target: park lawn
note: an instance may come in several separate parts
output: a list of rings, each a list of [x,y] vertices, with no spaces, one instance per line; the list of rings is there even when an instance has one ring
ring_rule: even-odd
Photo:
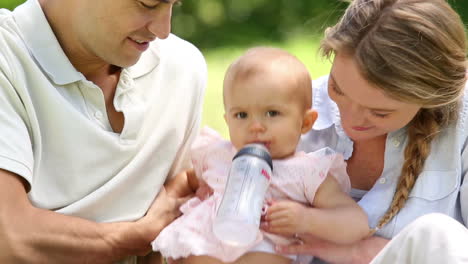
[[[223,118],[224,112],[222,96],[222,85],[225,72],[230,63],[243,53],[248,47],[222,47],[217,49],[202,51],[207,61],[208,67],[208,81],[203,110],[203,118],[202,122],[203,126],[208,126],[219,132],[224,138],[228,138],[228,130]],[[283,43],[259,43],[251,46],[256,46],[260,45],[267,46],[273,46],[283,48],[296,56],[306,65],[310,72],[313,79],[323,75],[328,74],[331,66],[330,62],[326,58],[321,58],[318,52],[319,42],[319,37],[301,38],[295,37]]]

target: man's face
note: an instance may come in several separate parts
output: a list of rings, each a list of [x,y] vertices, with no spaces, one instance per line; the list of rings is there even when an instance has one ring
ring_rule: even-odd
[[[131,66],[137,62],[143,52],[149,47],[149,43],[156,38],[164,39],[169,35],[171,28],[171,23],[172,8],[176,0],[101,0],[97,1],[91,0],[75,0],[76,11],[72,17],[71,29],[75,43],[67,43],[72,46],[73,56],[81,56],[80,60],[87,60],[99,63],[99,61],[109,64],[125,67]]]

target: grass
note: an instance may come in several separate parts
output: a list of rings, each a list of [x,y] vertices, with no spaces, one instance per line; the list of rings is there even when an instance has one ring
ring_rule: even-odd
[[[248,47],[223,47],[213,50],[203,51],[208,65],[208,81],[204,104],[202,125],[211,127],[220,133],[223,137],[228,138],[228,130],[223,118],[224,112],[222,97],[222,85],[225,72],[230,63],[243,53]],[[267,46],[273,46],[282,48],[293,54],[301,60],[306,65],[310,72],[313,79],[326,74],[329,72],[331,65],[326,59],[322,59],[318,53],[319,37],[311,37],[307,38],[301,37],[294,37],[283,43],[259,43],[252,46],[262,45]]]

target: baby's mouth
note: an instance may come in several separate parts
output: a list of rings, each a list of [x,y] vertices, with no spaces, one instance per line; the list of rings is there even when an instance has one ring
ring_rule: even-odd
[[[251,142],[251,144],[259,144],[264,145],[269,151],[271,143],[268,141],[253,141],[255,142]]]

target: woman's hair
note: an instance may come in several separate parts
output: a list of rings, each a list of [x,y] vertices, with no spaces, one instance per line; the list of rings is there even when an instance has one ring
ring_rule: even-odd
[[[351,2],[338,24],[326,30],[324,39],[321,44],[321,50],[324,56],[329,58],[336,53],[344,54],[350,56],[355,60],[362,75],[368,82],[376,86],[391,98],[409,103],[421,105],[421,109],[408,125],[408,142],[404,154],[404,161],[396,192],[390,207],[377,225],[376,230],[388,223],[403,207],[418,176],[422,172],[425,161],[431,151],[431,142],[443,128],[456,120],[459,106],[466,80],[466,37],[463,24],[459,16],[445,0],[356,0]]]

